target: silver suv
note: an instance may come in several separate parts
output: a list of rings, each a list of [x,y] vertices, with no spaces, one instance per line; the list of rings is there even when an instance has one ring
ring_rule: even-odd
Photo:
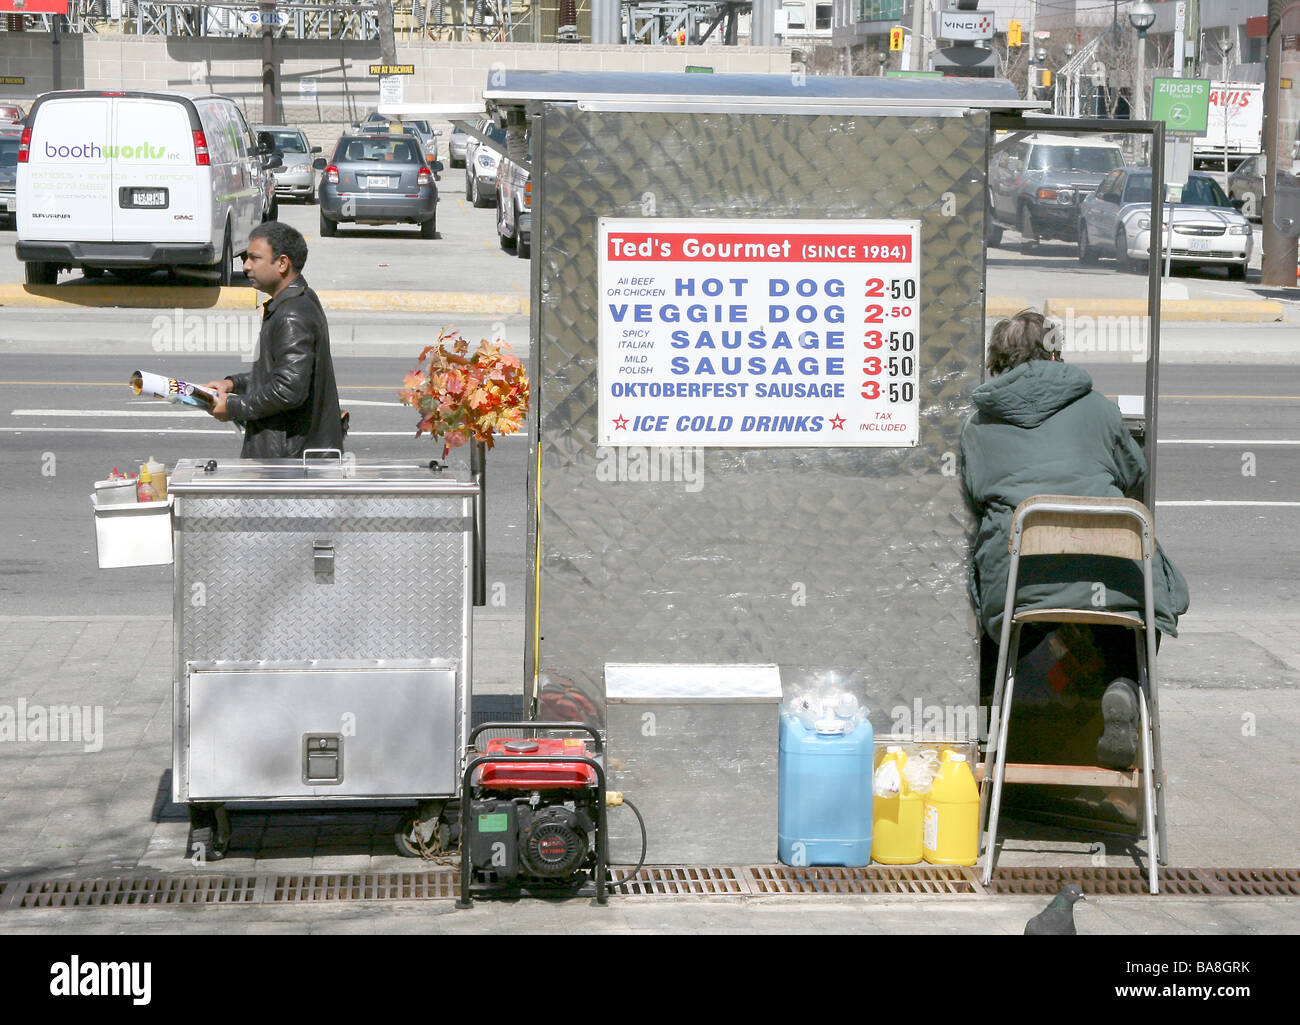
[[[1096,189],[1106,175],[1124,166],[1123,152],[1117,144],[1100,140],[1053,135],[1034,135],[996,151],[989,168],[989,219],[987,240],[990,245],[999,245],[1003,229],[1009,227],[1018,230],[1026,247],[1034,247],[1042,238],[1076,242],[1080,206]]]

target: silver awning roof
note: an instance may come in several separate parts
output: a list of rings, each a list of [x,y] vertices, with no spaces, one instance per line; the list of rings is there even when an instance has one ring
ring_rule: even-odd
[[[1004,113],[1045,110],[1046,102],[1023,100],[1012,83],[1004,79],[972,78],[909,78],[808,76],[793,74],[726,74],[497,70],[492,73],[483,94],[486,101],[501,106],[521,106],[530,101],[569,102],[600,105],[601,109],[644,109],[646,105],[684,105],[742,110],[773,107],[872,108],[982,109]]]

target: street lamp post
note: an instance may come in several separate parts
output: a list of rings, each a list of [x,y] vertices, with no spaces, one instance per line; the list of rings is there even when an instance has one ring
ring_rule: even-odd
[[[1137,53],[1137,68],[1134,86],[1134,112],[1136,120],[1145,120],[1147,116],[1145,98],[1145,43],[1146,33],[1156,19],[1156,11],[1146,0],[1140,0],[1129,9],[1128,16],[1131,26],[1138,32]]]

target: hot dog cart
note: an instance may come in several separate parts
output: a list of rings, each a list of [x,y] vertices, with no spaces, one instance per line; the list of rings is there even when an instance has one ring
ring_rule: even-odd
[[[481,476],[446,473],[425,465],[310,457],[299,460],[181,460],[171,478],[174,567],[174,655],[173,800],[188,804],[198,842],[210,840],[218,855],[228,832],[223,805],[236,802],[354,802],[362,800],[418,800],[427,816],[458,793],[458,769],[471,714],[472,576],[476,524],[483,523]]]

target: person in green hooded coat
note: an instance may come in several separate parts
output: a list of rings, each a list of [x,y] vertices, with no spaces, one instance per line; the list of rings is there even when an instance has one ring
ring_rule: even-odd
[[[969,576],[970,596],[982,627],[996,646],[1000,639],[1010,560],[1008,545],[1013,510],[1025,499],[1038,494],[1121,497],[1139,492],[1148,470],[1141,450],[1127,432],[1118,406],[1094,389],[1088,372],[1062,361],[1059,341],[1050,337],[1042,314],[1026,311],[995,326],[986,363],[992,377],[972,393],[976,410],[964,425],[960,441],[964,487],[978,523]],[[1020,562],[1017,609],[1094,607],[1098,594],[1111,611],[1142,611],[1143,573],[1137,561],[1090,556],[1037,556]],[[1121,688],[1109,688],[1102,707],[1112,739],[1099,747],[1100,764],[1127,762],[1130,747],[1136,753],[1136,731],[1128,738],[1129,717],[1137,723],[1136,697],[1131,680],[1123,679]],[[1152,573],[1157,630],[1176,637],[1178,616],[1189,608],[1187,582],[1158,545]]]

